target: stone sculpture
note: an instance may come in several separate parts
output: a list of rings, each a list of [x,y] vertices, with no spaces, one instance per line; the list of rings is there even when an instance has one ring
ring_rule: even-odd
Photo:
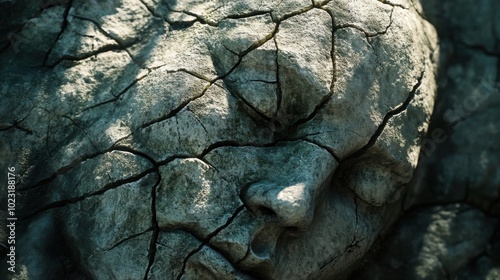
[[[18,30],[9,30],[0,59],[2,72],[0,119],[2,170],[13,165],[17,168],[20,224],[18,231],[18,264],[14,279],[274,279],[345,279],[356,269],[356,275],[370,275],[370,271],[383,272],[385,258],[369,258],[405,209],[428,200],[422,186],[432,185],[413,179],[420,152],[434,108],[439,47],[435,28],[425,19],[422,5],[416,1],[314,1],[176,1],[144,0],[84,1],[74,0],[45,2],[35,9],[22,1],[0,3],[30,19],[6,16],[7,27],[19,25]],[[388,245],[389,258],[400,253],[392,247],[407,239],[404,231],[397,236],[398,229]],[[496,220],[476,212],[470,217],[492,225]],[[444,213],[454,213],[470,206],[443,206]],[[432,178],[422,166],[416,178]],[[363,262],[368,262],[367,272],[357,270]],[[484,239],[493,234],[493,227],[488,227]],[[423,221],[430,210],[419,212]]]

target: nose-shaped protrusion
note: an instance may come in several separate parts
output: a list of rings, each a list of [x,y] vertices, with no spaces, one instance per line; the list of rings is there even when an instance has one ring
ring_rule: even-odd
[[[303,183],[299,183],[291,185],[284,185],[265,182],[261,183],[256,183],[249,186],[244,195],[244,200],[246,205],[254,214],[264,216],[268,221],[279,224],[278,226],[292,229],[299,232],[306,231],[312,221],[314,212],[314,192],[313,187]]]

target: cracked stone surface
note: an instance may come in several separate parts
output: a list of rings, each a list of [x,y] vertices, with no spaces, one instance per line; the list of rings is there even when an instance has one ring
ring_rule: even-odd
[[[57,0],[48,1],[0,0],[0,95],[0,169],[16,166],[18,211],[17,270],[9,279],[310,279],[401,279],[496,279],[500,273],[499,240],[500,193],[498,104],[500,30],[495,0],[457,5],[429,0],[304,0],[280,1],[120,0],[105,1]],[[4,225],[0,231],[2,261],[5,265],[6,234]],[[5,223],[6,209],[0,207],[0,216]],[[0,200],[6,201],[6,191],[1,191]]]

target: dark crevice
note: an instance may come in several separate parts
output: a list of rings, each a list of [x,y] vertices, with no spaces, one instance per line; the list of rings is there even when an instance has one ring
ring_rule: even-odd
[[[354,199],[358,199],[367,205],[372,206],[370,207],[378,208],[384,206],[388,204],[389,203],[385,202],[384,203],[380,205],[376,205],[369,202],[364,199],[354,190],[350,188],[344,188],[348,191],[356,198]],[[357,212],[357,207],[358,205],[356,202],[356,210]]]
[[[355,207],[356,223],[356,230],[359,223],[358,207],[358,198],[356,195],[353,199],[353,200]]]
[[[339,133],[339,130],[320,130],[322,131],[313,132],[305,134],[303,134],[299,137],[294,139],[299,140],[303,139],[307,139],[307,137],[315,136],[328,133]],[[351,129],[346,128],[344,130],[352,133],[363,139],[367,139],[368,138]],[[288,140],[292,140],[293,139],[288,139]]]
[[[332,62],[332,71],[333,71],[332,75],[332,79],[330,89],[331,94],[333,94],[337,77],[337,75],[335,49],[335,32],[332,31],[332,42],[331,50],[330,54]],[[325,10],[330,16],[332,21],[332,28],[336,25],[335,21],[335,17],[331,11]]]
[[[115,95],[114,94],[114,98],[101,102],[85,108],[82,110],[83,112],[89,110],[94,109],[101,106],[118,101],[120,98],[122,96],[127,92],[135,85],[140,81],[147,77],[149,75],[154,71],[159,69],[165,65],[160,66],[149,69],[147,69],[148,72],[144,75],[140,76],[142,77],[137,78],[119,93]],[[207,78],[197,73],[182,68],[174,71],[167,71],[167,73],[170,73],[183,72],[205,81],[209,82],[211,81]],[[145,124],[144,124],[141,126],[149,126]],[[152,121],[153,123],[159,121]],[[131,135],[127,135],[125,138]]]
[[[236,51],[234,51],[224,44],[223,43],[223,47],[228,51],[234,55],[236,56],[240,56],[239,55]]]
[[[391,3],[385,0],[379,0],[377,1],[387,5],[394,7],[398,7],[405,10],[409,10],[409,8],[404,6],[400,4]]]
[[[361,239],[357,239],[355,235],[353,235],[351,243],[345,247],[344,251],[334,257],[331,257],[331,259],[320,267],[320,271],[324,269],[332,263],[334,262],[346,254],[350,254],[351,253],[355,250],[361,248],[360,243],[370,238],[373,234],[371,234]]]
[[[355,25],[356,24],[345,24],[337,26],[334,25],[334,33],[340,29],[351,28],[355,29],[363,33],[364,33],[366,38],[376,37],[377,36],[386,34],[389,29],[392,25],[393,21],[393,16],[394,8],[393,8],[390,13],[389,20],[389,24],[384,28],[386,29],[382,31],[370,32],[366,31],[360,27]]]
[[[314,7],[319,8],[323,8],[323,6],[324,6],[331,2],[333,0],[319,1],[312,0],[312,5],[313,3]]]
[[[277,23],[279,23],[292,17],[295,16],[305,13],[311,10],[316,7],[312,4],[303,8],[287,14],[282,16],[279,20],[273,17],[273,21]]]
[[[30,130],[20,125],[20,123],[24,122],[31,114],[32,112],[37,106],[32,106],[26,114],[25,116],[20,119],[16,118],[13,119],[11,124],[6,124],[4,123],[0,124],[0,132],[3,131],[7,131],[11,129],[16,129],[24,132],[30,135],[34,134],[33,131]]]
[[[361,148],[344,159],[342,161],[349,159],[358,157],[362,155],[371,147],[375,144],[379,137],[381,135],[390,119],[394,116],[401,113],[407,109],[411,101],[414,99],[416,92],[422,83],[424,72],[422,72],[418,78],[418,80],[411,91],[406,99],[401,105],[387,113],[376,131],[372,136],[366,145]]]
[[[466,115],[461,115],[459,119],[452,121],[454,122],[449,122],[447,128],[448,129],[450,130],[449,135],[449,136],[453,135],[453,134],[460,124],[469,119],[490,113],[489,111],[491,110],[496,112],[500,108],[498,108],[500,104],[490,103],[489,102],[488,107],[487,107],[483,110],[479,110],[472,111]],[[489,92],[489,94],[493,94],[495,92]]]
[[[283,133],[280,133],[284,136],[285,140],[289,134],[290,136],[294,130],[295,132],[299,126],[306,123],[315,117],[319,112],[323,108],[324,108],[333,95],[334,93],[334,88],[336,81],[337,76],[336,71],[335,48],[335,34],[336,33],[332,32],[332,41],[331,50],[330,54],[332,62],[332,80],[330,86],[330,90],[328,94],[322,98],[322,99],[310,114],[304,118],[298,120],[293,124]],[[332,26],[335,26],[335,20],[333,14],[327,10],[323,10],[329,14],[332,20]],[[337,159],[339,157],[333,156]]]
[[[242,61],[243,57],[251,51],[261,46],[274,37],[274,36],[278,29],[277,25],[274,31],[266,36],[261,40],[257,41],[252,44],[238,55],[238,60],[228,72],[217,77],[213,80],[204,89],[200,94],[194,97],[189,99],[162,117],[153,120],[142,125],[140,128],[145,128],[152,125],[166,120],[172,117],[177,115],[180,111],[186,107],[193,101],[200,98],[205,95],[205,94],[212,85],[217,85],[216,82],[224,79],[236,69]],[[258,110],[251,105],[248,101],[241,96],[234,93],[230,93],[232,94],[248,106],[260,116],[265,119],[270,119],[263,114]],[[200,77],[196,73],[188,72],[187,70],[184,70],[185,72],[205,80],[207,79],[204,77]]]
[[[328,266],[332,263],[333,263],[342,257],[343,253],[341,254],[340,254],[334,257],[330,258],[330,260],[326,263],[322,265],[319,269],[319,271],[323,270],[324,268]]]
[[[203,158],[205,156],[209,153],[216,149],[224,147],[265,147],[273,144],[267,144],[249,143],[245,143],[234,141],[220,141],[210,145],[205,149],[203,151],[199,157],[199,158]]]
[[[148,73],[140,77],[135,79],[119,93],[115,95],[113,94],[114,97],[108,100],[92,105],[83,109],[82,112],[83,112],[111,103],[118,101],[120,98],[122,96],[141,80],[148,76],[151,72],[151,70],[148,70]]]
[[[106,151],[105,151],[101,153],[95,153],[83,155],[74,159],[71,163],[60,168],[54,172],[48,177],[37,182],[31,186],[28,186],[24,188],[23,188],[18,189],[22,192],[31,190],[51,182],[57,177],[60,175],[65,173],[77,166],[86,160],[94,158],[102,154],[106,153]]]
[[[140,0],[141,3],[152,16],[158,18],[163,19],[163,17],[155,13],[152,7],[148,6],[144,1],[145,0]]]
[[[235,96],[236,98],[242,102],[249,108],[253,111],[262,119],[268,122],[271,121],[271,118],[269,117],[263,112],[254,106],[245,98],[240,94],[235,92],[231,92],[231,94]]]
[[[121,50],[125,51],[133,62],[139,67],[144,69],[141,64],[141,63],[137,62],[130,52],[126,49],[134,45],[140,41],[138,38],[137,40],[137,38],[126,44],[120,39],[122,38],[115,37],[110,34],[100,26],[100,24],[95,20],[90,18],[82,17],[84,16],[73,15],[73,17],[81,20],[88,21],[94,24],[99,30],[99,31],[107,37],[113,40],[119,46]]]
[[[299,139],[300,141],[304,141],[312,144],[321,148],[325,150],[339,163],[341,161],[339,156],[335,154],[335,153],[332,148],[321,144],[313,140],[309,139]]]
[[[201,91],[201,93],[195,96],[188,99],[172,110],[167,114],[159,118],[154,119],[140,126],[139,129],[143,129],[148,127],[152,125],[169,119],[177,115],[180,111],[188,106],[191,102],[200,98],[203,97],[208,90],[213,84],[213,82],[209,84]]]
[[[199,155],[194,158],[202,159],[208,154],[213,151],[219,148],[226,147],[250,147],[261,148],[274,147],[282,143],[300,142],[301,141],[309,143],[327,151],[337,162],[341,162],[340,161],[339,157],[329,148],[314,141],[307,139],[289,139],[285,140],[279,140],[269,143],[263,144],[265,143],[245,143],[233,141],[222,141],[212,144],[207,148]],[[184,158],[190,158],[190,156],[185,156]],[[182,157],[176,156],[177,159]],[[169,163],[172,160],[168,160]],[[163,165],[164,163],[160,163]]]
[[[181,68],[174,71],[167,71],[167,73],[183,72],[197,78],[208,82],[212,82],[212,80],[200,74],[189,70],[184,68]],[[217,81],[213,81],[214,84]],[[156,68],[151,68],[154,69],[158,69]]]
[[[132,148],[125,146],[124,146],[117,145],[112,147],[111,151],[121,151],[130,153],[143,158],[149,161],[153,166],[157,166],[158,164],[154,159],[147,154],[144,153],[139,151],[135,150]]]
[[[345,252],[344,252],[342,253],[341,253],[333,257],[331,257],[329,261],[322,265],[319,269],[320,272],[322,270],[331,264],[332,263],[339,259]]]
[[[111,35],[105,30],[101,27],[101,26],[96,20],[82,16],[77,15],[73,15],[72,17],[83,21],[87,21],[91,23],[98,28],[99,31],[107,37],[117,43],[117,45],[121,46],[120,42],[118,42],[117,38],[116,38]]]
[[[150,244],[148,253],[149,263],[147,268],[145,274],[144,280],[147,280],[152,266],[154,263],[156,256],[156,245],[159,236],[160,230],[157,219],[156,199],[156,195],[157,189],[162,180],[161,175],[157,170],[158,175],[158,179],[152,189],[152,200],[151,205],[152,217],[153,233]]]
[[[271,11],[254,11],[252,12],[240,14],[235,14],[226,16],[226,19],[242,19],[257,16],[265,15],[267,14],[271,16]]]
[[[204,18],[199,15],[189,11],[181,11],[173,9],[169,4],[165,2],[165,4],[168,10],[169,10],[172,12],[182,13],[193,17],[196,19],[195,22],[200,22],[198,23],[209,25],[215,27],[218,25],[216,24],[210,23],[206,21],[205,20]]]
[[[410,2],[411,7],[420,18],[425,21],[430,22],[431,22],[423,12],[419,11],[419,10],[416,3],[413,1]],[[433,25],[435,26],[434,23]]]
[[[169,28],[172,30],[180,30],[188,28],[195,24],[197,22],[198,22],[202,24],[207,24],[203,21],[200,21],[198,17],[194,17],[195,19],[190,21],[180,22],[173,22],[168,20],[167,18],[163,17],[164,21],[168,23],[170,26]],[[165,2],[166,3],[164,3],[167,9],[171,12],[178,13],[180,13],[187,14],[181,11],[177,11],[171,8],[169,4]]]
[[[189,155],[185,154],[187,155],[174,155],[170,156],[163,160],[159,161],[158,162],[157,167],[158,169],[161,165],[162,166],[166,165],[177,159],[182,159],[199,158],[196,156]]]
[[[492,233],[492,235],[489,239],[488,245],[489,244],[494,244],[498,242],[499,242],[498,238],[500,234],[500,217],[496,216],[498,217],[495,217],[495,227]],[[489,251],[493,251],[492,248],[487,248],[487,251],[488,255],[490,256],[490,252],[488,252]]]
[[[168,19],[164,18],[163,18],[169,25],[169,31],[173,31],[186,29],[190,27],[196,23],[197,22],[199,22],[196,20],[189,21],[183,22],[179,22],[169,21]]]
[[[0,131],[7,131],[11,129],[16,129],[25,133],[29,135],[33,135],[33,131],[29,130],[30,129],[25,128],[19,124],[23,121],[22,120],[20,121],[14,120],[13,123],[5,127],[0,128]]]
[[[228,227],[233,221],[239,213],[245,209],[245,205],[240,205],[236,210],[231,217],[229,217],[227,221],[221,226],[207,236],[197,248],[188,254],[185,258],[180,272],[176,279],[180,280],[184,273],[187,265],[187,263],[192,256],[203,249],[204,246],[209,245],[210,240],[224,229]]]
[[[99,195],[101,195],[110,190],[121,186],[127,184],[139,181],[140,180],[149,174],[156,172],[157,167],[153,167],[146,170],[137,175],[124,179],[122,179],[108,183],[100,189],[89,194],[62,200],[51,203],[25,216],[20,219],[23,220],[27,220],[32,218],[48,210],[62,207],[79,202],[85,199]]]
[[[96,55],[110,51],[122,50],[121,46],[115,45],[105,45],[98,49],[78,56],[64,55],[58,59],[58,60],[51,64],[50,65],[44,64],[47,67],[52,68],[60,64],[61,62],[66,61],[74,61],[72,62],[81,61],[87,59]]]
[[[54,42],[49,49],[45,55],[42,65],[43,66],[47,66],[47,61],[52,51],[55,46],[66,29],[69,21],[68,20],[68,15],[73,3],[73,0],[70,0],[68,3],[63,15],[63,21],[60,32],[58,34],[55,41]]]
[[[82,163],[90,159],[115,151],[121,151],[128,152],[137,156],[142,157],[151,162],[153,166],[157,166],[160,164],[156,162],[150,156],[146,154],[128,147],[122,146],[113,146],[108,149],[102,151],[98,151],[95,153],[88,154],[78,157],[69,164],[64,166],[60,168],[54,172],[48,177],[39,181],[33,185],[20,189],[21,192],[32,190],[39,187],[47,184],[55,180],[58,176],[68,172]]]
[[[235,267],[239,267],[241,263],[242,262],[250,255],[251,251],[251,246],[247,246],[247,249],[244,256],[240,259],[235,262]],[[248,210],[248,207],[247,208]]]
[[[41,13],[46,10],[62,5],[67,5],[69,1],[70,0],[54,0],[50,1],[44,0],[46,1],[41,1],[38,6],[39,6],[39,9],[36,15],[34,16],[36,17],[40,16]]]
[[[229,71],[216,79],[217,80],[221,79],[222,80],[224,79],[234,71],[241,64],[243,57],[251,51],[261,46],[274,37],[275,33],[277,32],[278,26],[276,26],[274,31],[266,36],[264,39],[255,42],[250,45],[246,50],[236,55],[238,56],[238,60]],[[254,106],[245,98],[238,92],[227,90],[235,97],[242,102],[249,108],[257,114],[258,116],[266,121],[271,119],[267,116],[260,110]],[[227,50],[233,54],[237,53],[224,46]]]
[[[197,19],[196,20],[202,24],[205,24],[210,26],[217,27],[217,24],[215,24],[208,22],[202,17],[201,16],[196,14],[189,11],[177,11],[173,10],[174,12],[178,12],[183,13],[185,14],[193,17]]]
[[[222,79],[224,78],[232,72],[241,62],[242,58],[250,52],[258,48],[266,43],[270,40],[274,38],[279,29],[279,24],[278,22],[275,26],[274,30],[263,38],[263,39],[256,41],[250,45],[247,49],[238,54],[239,58],[238,62],[235,65],[229,72],[220,77]]]
[[[258,79],[251,79],[247,81],[252,82],[259,82],[269,84],[278,84],[278,82],[276,81],[269,81]]]
[[[293,140],[279,140],[269,143],[255,143],[241,142],[228,140],[226,141],[220,141],[212,144],[204,150],[203,151],[197,158],[202,158],[206,156],[206,155],[216,149],[224,147],[253,147],[260,148],[269,147],[273,147],[279,144],[279,143],[292,142],[303,141],[307,141],[309,140],[300,139],[297,139]]]
[[[142,157],[149,161],[154,165],[158,166],[161,163],[156,163],[150,156],[144,153],[134,150],[131,148],[123,146],[114,146],[124,138],[122,138],[116,141],[110,148],[100,151],[97,148],[92,142],[89,136],[89,140],[93,146],[96,150],[96,153],[86,154],[78,157],[69,164],[62,167],[53,172],[50,176],[43,179],[30,186],[24,188],[20,188],[19,191],[22,192],[29,191],[49,183],[56,179],[58,176],[70,171],[71,170],[87,160],[100,156],[113,151],[125,151]],[[183,158],[186,156],[179,156]],[[86,132],[82,130],[84,133]],[[129,136],[123,137],[125,138]]]

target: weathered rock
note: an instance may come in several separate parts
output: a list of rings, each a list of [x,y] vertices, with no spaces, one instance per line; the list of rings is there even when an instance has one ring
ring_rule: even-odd
[[[426,60],[425,53],[430,54],[435,50],[434,36],[429,26],[422,23],[417,14],[401,16],[408,11],[395,6],[392,11],[388,10],[379,17],[390,17],[390,21],[380,33],[372,33],[349,24],[337,25],[336,37],[334,49],[335,63],[335,83],[333,87],[333,95],[310,121],[301,124],[297,132],[300,136],[323,144],[336,153],[339,158],[344,158],[360,149],[368,143],[371,137],[379,127],[388,113],[403,105],[407,99],[411,98],[411,92],[420,85],[427,88],[433,79],[432,68]],[[361,14],[354,13],[351,18],[352,22],[363,22],[367,19]],[[336,19],[335,14],[339,12],[333,1],[327,7]],[[432,101],[427,100],[424,110],[430,113]],[[421,97],[425,99],[433,98],[428,94]],[[363,4],[359,3],[359,9],[363,9]],[[413,65],[410,69],[403,65]],[[352,6],[353,1],[348,7]]]
[[[441,39],[440,48],[442,53],[438,95],[436,106],[427,138],[423,140],[417,175],[405,199],[405,208],[411,208],[413,214],[396,230],[395,235],[415,231],[411,236],[400,236],[401,244],[396,245],[398,237],[389,235],[381,246],[379,255],[375,255],[372,265],[367,267],[364,277],[377,279],[377,275],[384,275],[384,279],[401,279],[403,271],[406,279],[439,279],[444,278],[471,279],[493,279],[498,276],[499,257],[492,253],[499,237],[489,235],[499,218],[498,147],[498,103],[498,51],[494,43],[498,38],[494,21],[488,20],[496,14],[495,4],[489,1],[480,1],[473,3],[439,3],[435,1],[422,1],[423,8],[420,12],[425,14],[437,28]],[[413,228],[419,223],[415,217],[429,211],[418,205],[458,203],[470,203],[478,209],[456,214],[460,219],[438,215],[432,218],[436,227],[432,227],[424,234]],[[435,233],[437,227],[457,219],[453,224],[462,229],[450,228],[447,235]],[[411,247],[402,244],[416,239],[426,241],[425,236],[433,237],[426,244]],[[389,252],[386,246],[394,246],[395,251]],[[484,213],[491,215],[486,222]]]
[[[498,167],[500,163],[500,148],[498,144],[499,135],[498,118],[499,114],[497,108],[500,104],[500,99],[495,82],[498,72],[497,67],[498,59],[491,59],[490,56],[465,49],[458,49],[456,56],[464,56],[466,63],[462,60],[450,63],[443,81],[446,85],[442,92],[442,98],[439,102],[441,108],[435,113],[436,124],[430,131],[429,139],[424,141],[422,160],[426,160],[427,168],[422,168],[417,188],[409,195],[409,203],[417,201],[424,201],[428,203],[465,201],[480,207],[486,211],[498,215],[500,210],[496,206],[500,196],[500,173]],[[447,108],[441,104],[450,104]]]
[[[0,20],[7,37],[0,38],[0,136],[0,169],[16,166],[19,227],[17,271],[11,278],[126,279],[345,279],[362,263],[364,278],[384,277],[417,279],[450,277],[480,279],[497,277],[499,265],[496,216],[500,213],[498,163],[498,97],[493,84],[498,81],[498,31],[495,15],[494,1],[459,5],[431,1],[377,0],[211,1],[185,0],[44,1],[37,10],[23,0],[0,1],[0,7],[11,13]],[[440,115],[445,116],[447,145],[429,152],[426,134],[434,105],[439,47],[442,51],[439,96],[429,136],[435,143],[442,140]],[[459,39],[441,34],[441,46],[433,27],[423,17],[427,14],[441,33],[451,28]],[[376,259],[365,259],[379,236],[385,239]],[[487,10],[488,16],[457,21],[469,7],[475,14]],[[406,208],[411,208],[391,234],[385,235]],[[433,14],[429,7],[443,14],[445,21]],[[420,206],[432,202],[436,207]],[[478,33],[473,28],[486,26]]]
[[[150,245],[153,236],[152,203],[152,189],[158,178],[153,175],[149,175],[138,181],[123,185],[99,195],[89,197],[79,202],[69,204],[59,218],[65,222],[65,238],[69,244],[78,244],[79,250],[77,251],[78,261],[83,267],[85,271],[97,279],[111,279],[115,278],[134,279],[144,278],[148,270]],[[82,235],[82,231],[87,233]]]
[[[147,160],[131,153],[119,151],[113,151],[86,160],[74,168],[65,173],[58,175],[49,182],[40,184],[27,191],[32,195],[33,202],[27,204],[24,210],[34,213],[48,207],[52,207],[61,203],[75,200],[79,200],[105,192],[121,184],[125,183],[129,180],[136,180],[151,172],[153,165]]]
[[[374,265],[367,267],[360,277],[368,277],[372,279],[440,279],[452,277],[456,277],[459,269],[485,252],[489,241],[495,228],[496,220],[487,216],[479,210],[466,205],[454,204],[450,205],[426,208],[407,215],[397,227],[387,243],[383,245],[385,250],[377,258]],[[495,273],[493,269],[490,273]]]

